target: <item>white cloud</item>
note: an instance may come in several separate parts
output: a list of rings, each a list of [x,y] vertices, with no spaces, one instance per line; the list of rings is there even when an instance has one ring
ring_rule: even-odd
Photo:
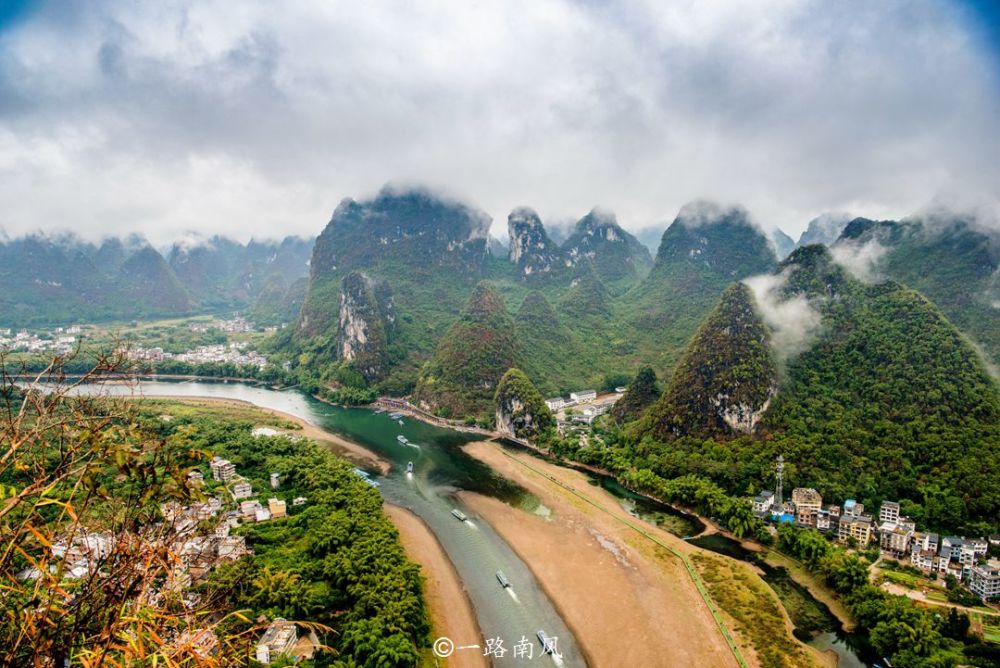
[[[830,252],[834,261],[845,269],[858,279],[866,283],[872,284],[878,282],[883,278],[880,271],[880,261],[889,249],[881,244],[878,239],[871,239],[863,243],[858,243],[854,241],[840,241],[830,247]]]
[[[992,197],[1000,177],[1000,89],[995,62],[955,5],[929,0],[901,3],[746,0],[739,2],[576,3],[569,0],[486,0],[479,2],[366,3],[295,0],[280,3],[177,0],[163,3],[52,1],[18,23],[0,29],[0,223],[11,235],[41,228],[75,227],[88,236],[139,230],[156,240],[189,228],[244,237],[318,232],[341,197],[371,194],[387,181],[427,183],[484,208],[500,229],[514,205],[532,204],[546,220],[577,219],[597,203],[613,209],[630,230],[670,220],[682,204],[701,196],[744,204],[765,227],[779,226],[793,234],[823,210],[847,210],[872,217],[897,217],[913,211],[933,195],[961,189]]]
[[[772,333],[771,342],[776,355],[780,361],[788,360],[807,350],[819,332],[822,322],[821,314],[804,295],[784,296],[783,291],[788,279],[788,270],[777,275],[763,274],[748,278],[743,281],[754,294],[758,313]]]

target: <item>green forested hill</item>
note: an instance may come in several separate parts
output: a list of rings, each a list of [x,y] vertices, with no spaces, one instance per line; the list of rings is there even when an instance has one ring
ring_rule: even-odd
[[[168,317],[208,311],[250,307],[271,277],[278,276],[289,283],[306,274],[311,240],[290,237],[281,242],[250,242],[247,246],[217,237],[208,244],[189,247],[182,253],[176,245],[171,255],[173,266],[142,237],[109,238],[97,246],[71,235],[49,237],[38,235],[0,242],[0,327],[38,326],[151,317]]]
[[[749,288],[742,284],[734,284],[725,290],[717,306],[702,324],[674,372],[661,398],[648,412],[644,420],[659,439],[679,435],[706,436],[753,432],[777,390],[777,369],[768,331],[754,309],[754,300]]]
[[[788,463],[787,484],[814,487],[836,503],[850,496],[874,505],[884,499],[902,499],[905,512],[927,527],[983,533],[997,528],[1000,511],[1000,392],[973,348],[935,306],[917,292],[893,282],[866,286],[842,271],[823,246],[806,246],[795,251],[778,269],[784,281],[780,299],[804,298],[821,315],[820,326],[810,334],[805,351],[785,361],[778,391],[754,436],[706,436],[695,420],[684,419],[693,402],[677,404],[665,398],[636,426],[629,427],[604,457],[622,456],[641,467],[646,466],[668,478],[693,473],[711,478],[733,493],[746,493],[772,484],[774,458],[781,453]],[[740,379],[730,373],[729,386],[756,387],[762,378],[757,365],[746,365]],[[700,333],[679,372],[704,350],[719,354],[719,341],[707,347]],[[720,333],[717,310],[703,326]],[[710,366],[693,364],[689,376],[695,379]],[[711,419],[714,407],[708,406],[701,419]],[[680,387],[699,387],[694,380]],[[650,431],[650,420],[662,427]]]
[[[660,373],[668,372],[677,361],[702,319],[713,307],[723,289],[732,282],[771,270],[777,261],[765,235],[752,224],[746,211],[738,208],[726,209],[698,201],[684,207],[664,234],[652,269],[644,281],[622,298],[619,309],[621,321],[627,325],[634,358],[651,365]]]
[[[845,230],[833,249],[845,252],[876,248],[878,252],[873,254],[877,259],[872,269],[876,274],[896,280],[925,294],[962,330],[981,346],[993,363],[1000,364],[1000,233],[977,225],[973,219],[941,213],[897,222],[854,219]]]
[[[416,402],[428,409],[449,417],[477,416],[483,417],[492,412],[494,395],[497,385],[504,373],[516,364],[518,356],[518,345],[512,321],[500,296],[490,284],[483,282],[476,287],[461,315],[442,338],[433,357],[422,369],[413,395]]]

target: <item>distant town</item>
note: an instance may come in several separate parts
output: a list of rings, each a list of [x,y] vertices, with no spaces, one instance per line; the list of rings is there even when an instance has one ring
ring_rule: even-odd
[[[197,346],[180,352],[170,352],[159,346],[143,346],[136,343],[125,344],[118,349],[126,358],[134,361],[154,363],[173,360],[194,365],[213,364],[226,364],[263,370],[268,364],[267,357],[250,348],[251,344],[245,341],[230,341],[223,343]],[[14,353],[70,355],[88,338],[93,338],[98,326],[80,323],[70,326],[36,330],[22,329],[15,332],[11,328],[0,329],[0,351]],[[257,327],[254,323],[240,316],[226,319],[201,320],[187,323],[185,328],[192,333],[203,334],[214,330],[227,335],[244,334],[260,331],[266,334],[277,332],[278,326]]]
[[[775,491],[763,491],[752,499],[754,513],[763,520],[779,524],[784,523],[817,530],[835,537],[840,542],[864,549],[876,542],[882,557],[907,562],[913,567],[926,574],[950,575],[984,601],[1000,599],[1000,559],[987,558],[990,546],[1000,546],[1000,534],[977,538],[953,536],[940,537],[936,533],[920,531],[913,520],[901,514],[900,503],[892,501],[883,501],[876,515],[866,511],[865,505],[849,498],[842,505],[824,504],[820,493],[812,488],[794,488],[789,502],[782,496],[783,458],[779,457],[777,464],[777,483]]]

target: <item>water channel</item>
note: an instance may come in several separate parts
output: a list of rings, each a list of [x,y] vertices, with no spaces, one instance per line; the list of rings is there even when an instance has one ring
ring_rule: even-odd
[[[323,429],[346,437],[381,455],[393,464],[387,476],[377,478],[385,500],[413,511],[430,527],[454,564],[474,606],[480,627],[487,638],[502,637],[508,648],[523,637],[533,640],[538,629],[558,638],[559,665],[581,666],[586,664],[571,633],[526,566],[488,524],[454,498],[455,491],[466,490],[489,495],[526,510],[545,515],[548,511],[537,498],[462,451],[461,446],[477,437],[404,417],[401,422],[367,409],[330,406],[296,390],[280,390],[234,382],[189,381],[183,382],[143,381],[137,385],[111,384],[102,386],[105,393],[166,397],[207,397],[245,401],[261,407],[289,413]],[[693,538],[692,543],[736,559],[753,562],[763,571],[765,580],[779,594],[795,625],[797,637],[819,649],[837,652],[840,668],[861,668],[872,664],[862,638],[844,632],[834,614],[781,570],[760,562],[754,554],[722,535]],[[696,517],[630,492],[609,477],[590,474],[591,483],[610,491],[628,512],[685,539],[703,532],[704,524]],[[513,585],[508,590],[500,587],[494,574],[501,569]],[[456,645],[482,644],[482,638],[452,638]],[[465,523],[457,520],[450,512],[457,507],[470,517]],[[516,664],[509,652],[496,666]],[[412,460],[415,472],[408,476],[404,470]],[[410,445],[402,445],[396,437],[404,436]]]

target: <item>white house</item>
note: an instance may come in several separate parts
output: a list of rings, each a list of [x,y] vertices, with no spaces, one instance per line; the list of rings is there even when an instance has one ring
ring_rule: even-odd
[[[551,411],[557,411],[566,406],[566,401],[561,397],[546,399],[545,403]]]
[[[267,629],[256,646],[256,661],[266,665],[277,659],[290,653],[297,642],[297,631],[294,623],[285,620],[278,617]]]
[[[577,392],[570,392],[570,400],[576,403],[594,400],[597,396],[597,392],[593,390],[585,390]]]

